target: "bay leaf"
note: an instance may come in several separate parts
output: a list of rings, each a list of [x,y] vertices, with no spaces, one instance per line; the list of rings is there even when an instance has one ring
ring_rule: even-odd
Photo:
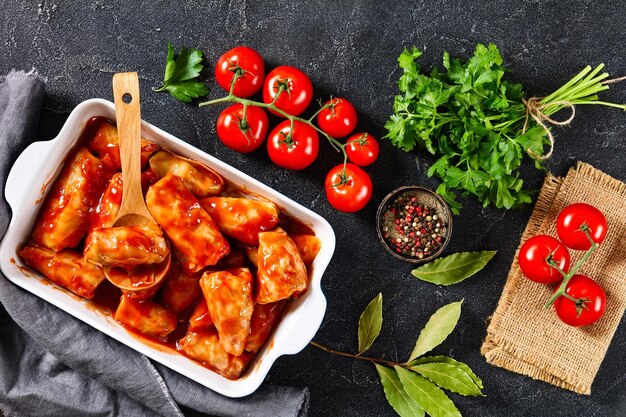
[[[362,313],[359,320],[358,329],[358,333],[359,353],[362,353],[369,349],[381,331],[383,318],[382,315],[382,295],[380,292],[367,306]]]
[[[481,252],[463,252],[452,254],[425,264],[413,270],[412,275],[421,280],[440,285],[451,285],[462,281],[472,276],[482,269],[493,257],[497,251],[483,251]]]
[[[439,362],[428,363],[413,365],[410,369],[418,373],[443,389],[466,396],[479,396],[483,395],[480,388],[476,385],[473,379],[462,369],[452,364]]]
[[[451,358],[447,356],[439,355],[435,356],[427,356],[421,357],[412,361],[407,365],[412,366],[427,363],[446,363],[454,365],[467,373],[472,379],[478,388],[482,390],[484,387],[481,379],[477,376],[468,365],[464,363]]]
[[[430,318],[420,333],[417,340],[414,348],[407,362],[409,362],[428,352],[443,342],[454,329],[459,319],[461,311],[462,300],[448,304],[437,310]]]
[[[395,369],[405,391],[410,397],[422,407],[429,416],[434,417],[461,417],[461,414],[454,404],[446,394],[432,382],[421,376],[411,371],[395,365]]]
[[[378,373],[382,384],[386,399],[400,417],[424,417],[425,413],[421,406],[417,403],[406,393],[400,380],[395,370],[381,365],[375,364]]]

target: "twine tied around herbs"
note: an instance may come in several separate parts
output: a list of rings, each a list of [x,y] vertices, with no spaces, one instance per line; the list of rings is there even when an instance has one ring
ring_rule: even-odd
[[[566,100],[560,100],[547,103],[540,103],[544,97],[533,97],[527,100],[521,99],[526,108],[526,112],[524,124],[522,129],[522,133],[526,133],[527,128],[530,116],[540,126],[545,130],[549,141],[550,147],[548,152],[543,155],[539,155],[530,149],[526,151],[531,157],[537,160],[542,161],[551,157],[553,152],[554,144],[554,137],[546,123],[558,126],[562,126],[569,125],[575,117],[575,106],[573,102]],[[544,112],[548,107],[559,106],[572,109],[570,117],[562,121],[554,120]],[[601,84],[604,85],[611,84],[626,80],[626,76],[602,81]]]
[[[575,116],[575,107],[573,103],[569,101],[563,100],[556,101],[543,104],[541,101],[542,97],[533,97],[527,100],[521,99],[526,108],[526,112],[525,121],[522,129],[522,133],[526,133],[528,122],[530,117],[540,126],[546,131],[550,146],[549,151],[545,154],[539,155],[530,149],[527,150],[528,154],[535,159],[541,161],[550,158],[553,152],[554,144],[554,137],[546,123],[549,123],[558,126],[564,126],[571,123]],[[545,113],[544,110],[554,106],[559,106],[566,107],[571,109],[571,113],[570,117],[563,121],[555,120]]]

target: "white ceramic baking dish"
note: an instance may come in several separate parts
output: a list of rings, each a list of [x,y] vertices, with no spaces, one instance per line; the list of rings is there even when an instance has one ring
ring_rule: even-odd
[[[207,164],[233,183],[272,200],[292,216],[309,225],[322,242],[321,249],[310,270],[310,286],[304,295],[290,302],[282,319],[263,349],[257,356],[247,372],[239,380],[229,380],[209,370],[171,349],[149,343],[128,332],[111,317],[89,307],[88,302],[59,287],[50,284],[40,275],[30,271],[20,260],[16,252],[28,239],[44,195],[54,181],[67,154],[76,143],[87,121],[93,116],[103,116],[115,121],[114,103],[100,99],[91,99],[80,104],[72,111],[58,136],[50,141],[33,143],[21,154],[10,171],[5,188],[6,198],[12,209],[13,217],[0,246],[0,269],[9,280],[117,340],[191,379],[217,392],[230,397],[242,397],[254,392],[262,383],[275,360],[282,355],[298,353],[310,342],[321,324],[326,308],[326,301],[320,286],[322,276],[332,257],[335,246],[335,235],[329,223],[320,216],[249,176],[146,122],[142,122],[142,136],[170,149],[184,156]]]

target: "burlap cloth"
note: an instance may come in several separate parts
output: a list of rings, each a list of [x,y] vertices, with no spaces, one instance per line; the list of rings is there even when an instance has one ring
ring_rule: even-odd
[[[584,202],[593,205],[603,212],[608,222],[608,232],[605,240],[579,271],[595,280],[603,287],[607,296],[607,308],[605,314],[597,323],[581,328],[574,328],[560,322],[553,308],[545,309],[544,305],[557,285],[544,285],[532,282],[522,275],[517,260],[518,247],[507,281],[495,312],[487,329],[487,335],[481,350],[488,363],[583,394],[590,394],[592,384],[626,307],[626,185],[587,164],[578,162],[564,178],[547,175],[532,214],[522,237],[521,243],[536,234],[548,234],[556,237],[555,220],[561,209],[573,203]],[[579,260],[584,251],[571,251],[572,265]]]

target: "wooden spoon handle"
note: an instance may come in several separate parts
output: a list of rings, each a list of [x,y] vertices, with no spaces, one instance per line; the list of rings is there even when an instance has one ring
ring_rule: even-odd
[[[144,201],[141,186],[141,125],[140,100],[138,75],[135,71],[125,73],[118,73],[113,76],[113,92],[115,105],[123,181],[122,201],[118,217],[119,218],[129,213],[133,213],[150,216]]]

